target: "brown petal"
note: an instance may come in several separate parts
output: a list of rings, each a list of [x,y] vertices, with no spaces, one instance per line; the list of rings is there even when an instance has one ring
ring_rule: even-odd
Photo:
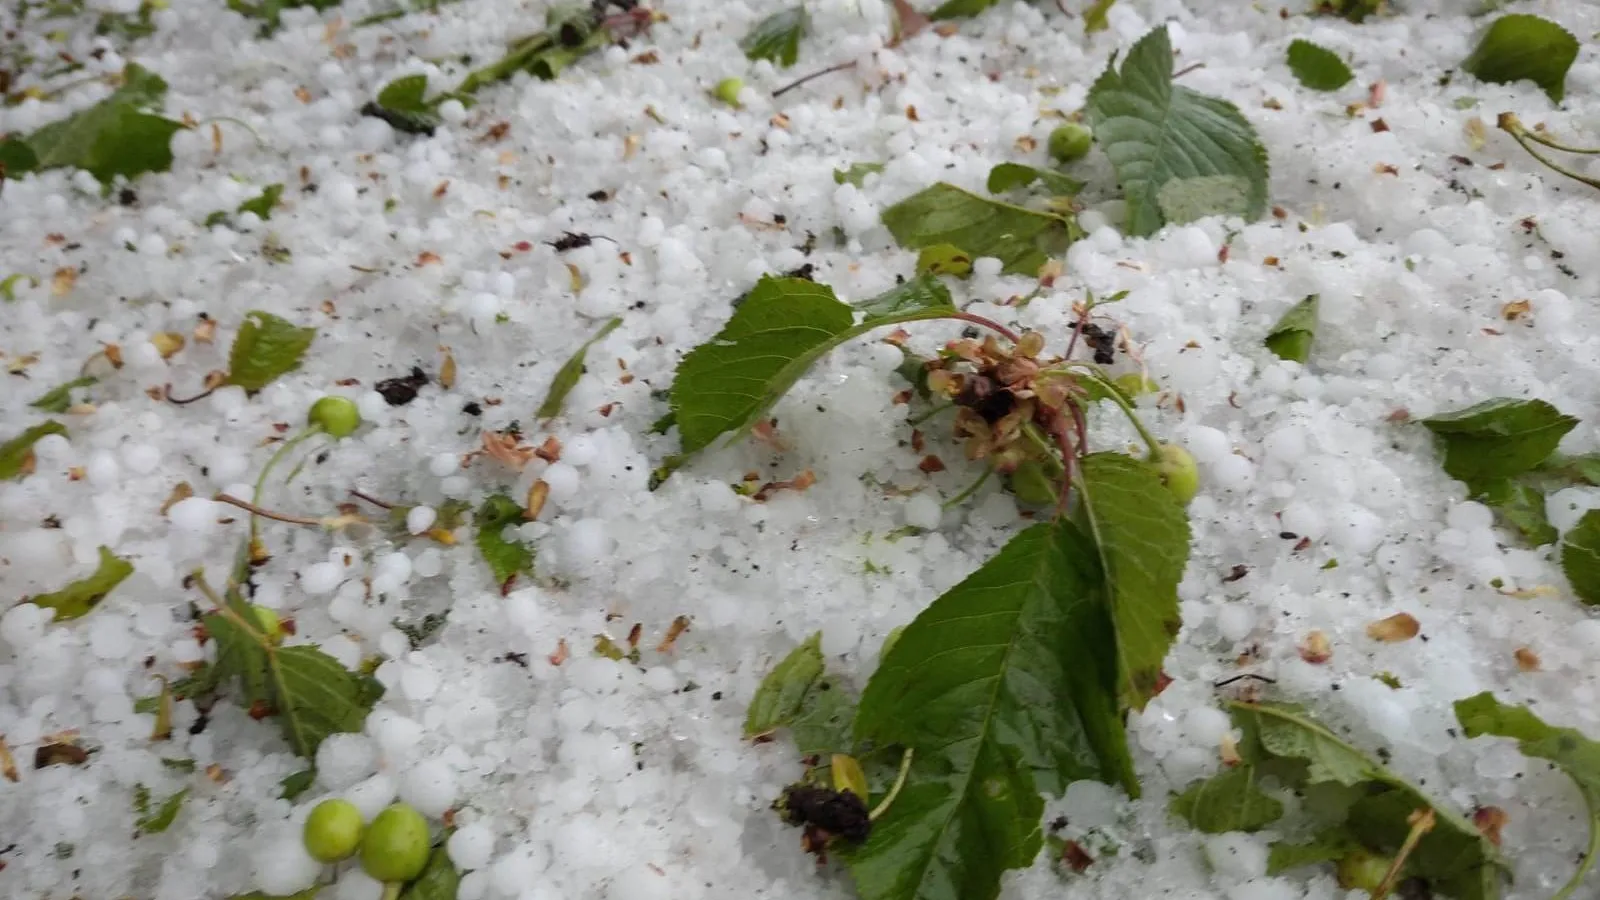
[[[1399,613],[1384,619],[1370,623],[1366,629],[1369,637],[1375,640],[1391,643],[1407,641],[1417,636],[1420,631],[1420,624],[1416,618],[1407,613]]]

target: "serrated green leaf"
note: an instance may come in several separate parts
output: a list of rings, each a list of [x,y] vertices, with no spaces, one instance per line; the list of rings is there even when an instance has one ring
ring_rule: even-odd
[[[230,350],[228,384],[240,386],[250,393],[257,392],[284,374],[298,369],[317,332],[314,327],[299,327],[278,316],[260,311],[250,311],[240,328]]]
[[[1095,453],[1081,459],[1079,481],[1079,526],[1094,539],[1107,595],[1110,599],[1117,650],[1118,690],[1122,706],[1141,710],[1157,690],[1163,663],[1181,625],[1177,589],[1188,561],[1191,535],[1186,513],[1154,468],[1144,461],[1115,453]]]
[[[1000,0],[947,0],[928,15],[931,20],[944,20],[976,16],[995,5]]]
[[[1092,544],[1068,521],[1036,524],[1015,536],[996,556],[939,598],[906,627],[866,686],[854,723],[857,739],[912,748],[916,753],[906,786],[863,845],[849,855],[848,864],[863,900],[983,900],[996,896],[1005,870],[1031,865],[1042,844],[1040,791],[1058,795],[1070,781],[1091,778],[1120,784],[1135,796],[1138,789],[1117,707],[1112,625]]]
[[[148,790],[142,784],[136,787],[136,809],[140,814],[135,823],[136,827],[141,833],[152,834],[164,832],[175,820],[189,792],[188,788],[181,789],[152,810],[149,806],[150,796]]]
[[[71,392],[76,389],[91,386],[97,383],[98,379],[93,376],[82,376],[52,389],[31,403],[30,407],[47,412],[59,414],[65,413],[72,405],[72,399]]]
[[[936,303],[937,294],[925,286],[919,294],[903,294],[898,287],[889,294],[901,294],[902,312],[878,314],[856,325],[853,308],[837,300],[830,287],[803,279],[766,277],[758,282],[715,338],[695,348],[679,363],[669,399],[683,448],[678,464],[726,434],[734,441],[748,432],[818,358],[842,342],[883,325],[948,316],[950,310]]]
[[[99,561],[96,569],[91,575],[71,583],[60,590],[31,597],[28,601],[39,607],[54,610],[56,622],[79,618],[89,613],[103,601],[105,597],[134,571],[133,565],[113,554],[108,548],[101,546],[99,550]]]
[[[489,567],[496,583],[503,585],[516,575],[533,572],[534,551],[520,540],[508,540],[502,535],[506,527],[524,523],[524,511],[521,505],[506,494],[495,494],[486,498],[475,513],[476,543],[482,557]]]
[[[821,648],[821,631],[796,647],[765,676],[751,701],[744,726],[744,736],[751,737],[767,733],[789,724],[800,711],[804,701],[823,672],[824,666]]]
[[[122,85],[105,99],[62,120],[44,126],[23,139],[10,139],[0,146],[0,160],[11,178],[30,171],[67,167],[84,169],[106,186],[118,175],[132,178],[149,171],[168,171],[174,159],[170,147],[171,136],[187,126],[147,111],[160,104],[168,87],[163,79],[135,64],[128,64],[122,74]]]
[[[426,101],[428,75],[419,73],[402,77],[388,83],[379,92],[377,96],[378,104],[390,110],[412,113],[428,113],[432,107]]]
[[[397,900],[456,900],[461,875],[450,860],[443,839],[440,844],[433,849],[421,874],[407,884],[399,894]],[[447,840],[450,833],[448,830],[442,837]]]
[[[853,308],[863,314],[862,325],[868,326],[903,321],[908,314],[920,316],[926,313],[946,313],[953,314],[957,311],[947,287],[932,275],[923,274],[895,286],[881,294],[863,301],[853,304]]]
[[[219,680],[236,679],[247,705],[258,706],[275,716],[291,749],[302,758],[313,759],[320,744],[329,734],[360,731],[371,708],[384,692],[383,686],[371,677],[352,672],[312,645],[281,647],[270,637],[253,607],[230,589],[225,599],[225,608],[204,615],[202,621],[218,648],[214,669]]]
[[[309,789],[314,785],[316,774],[315,769],[307,769],[293,772],[279,781],[279,798],[292,801]]]
[[[809,17],[803,4],[774,14],[757,23],[738,43],[749,61],[769,60],[784,68],[791,66],[798,60],[800,39],[809,31]]]
[[[1534,469],[1549,458],[1565,435],[1579,422],[1576,418],[1565,415],[1545,401],[1498,398],[1485,401],[1455,412],[1437,415],[1423,420],[1422,424],[1432,432],[1443,453],[1442,465],[1446,473],[1468,485],[1474,492],[1495,479],[1514,477]]]
[[[257,196],[243,202],[236,208],[239,213],[253,213],[264,221],[270,219],[272,212],[278,204],[284,189],[284,185],[280,183],[269,185]]]
[[[1566,533],[1561,542],[1561,565],[1571,587],[1580,600],[1587,605],[1600,605],[1600,510],[1588,510],[1576,525]]]
[[[1283,803],[1261,791],[1258,785],[1259,775],[1254,765],[1240,764],[1191,786],[1172,800],[1168,808],[1203,833],[1215,834],[1233,831],[1254,832],[1278,820],[1284,813]]]
[[[902,247],[916,251],[944,244],[956,247],[971,258],[992,257],[1002,260],[1004,272],[1033,276],[1050,257],[1062,255],[1081,232],[1073,218],[1032,210],[982,197],[947,183],[939,183],[907,198],[882,211],[882,222]]]
[[[989,192],[997,194],[1017,188],[1027,187],[1036,181],[1055,196],[1074,196],[1084,188],[1084,182],[1055,171],[1006,161],[992,168],[987,178],[986,187]]]
[[[862,186],[869,175],[883,172],[886,167],[884,163],[854,163],[844,169],[834,169],[833,178],[836,184],[850,184],[858,188]]]
[[[58,422],[51,420],[30,427],[15,437],[0,445],[0,480],[7,480],[19,477],[30,465],[33,455],[32,447],[40,439],[48,435],[67,435],[67,428]]]
[[[1084,31],[1090,34],[1106,30],[1109,26],[1108,15],[1117,0],[1095,0],[1083,11]]]
[[[1361,849],[1360,843],[1350,836],[1340,825],[1306,843],[1293,844],[1284,842],[1274,842],[1270,847],[1267,869],[1267,875],[1276,875],[1288,870],[1302,866],[1336,862],[1352,852]]]
[[[1286,55],[1286,61],[1292,73],[1303,86],[1317,91],[1334,91],[1344,86],[1354,79],[1354,74],[1346,63],[1334,52],[1304,39],[1296,39],[1289,45]]]
[[[1572,779],[1584,801],[1589,814],[1590,841],[1575,873],[1552,900],[1561,900],[1573,896],[1594,864],[1600,845],[1600,744],[1574,729],[1550,726],[1525,707],[1502,704],[1489,691],[1455,702],[1455,715],[1468,738],[1490,735],[1515,739],[1522,754],[1554,763]]]
[[[1548,520],[1544,493],[1529,485],[1509,479],[1498,479],[1484,484],[1476,491],[1473,498],[1493,508],[1502,522],[1517,531],[1530,546],[1538,547],[1554,543],[1561,537]]]
[[[536,412],[536,416],[541,419],[549,419],[560,415],[566,397],[576,385],[586,370],[584,360],[589,349],[617,329],[622,323],[621,317],[614,317],[608,321],[566,361],[556,374],[544,400]]]
[[[1484,33],[1475,49],[1461,65],[1462,69],[1486,82],[1505,84],[1525,80],[1534,81],[1556,104],[1564,99],[1565,77],[1578,53],[1579,43],[1571,33],[1556,23],[1529,14],[1510,14],[1497,19]]]
[[[946,275],[964,279],[971,274],[973,261],[971,255],[960,248],[950,244],[938,244],[920,249],[915,268],[919,274]]]
[[[1245,762],[1270,773],[1286,787],[1312,795],[1340,798],[1332,807],[1339,815],[1323,832],[1325,844],[1329,835],[1346,834],[1356,837],[1367,850],[1392,856],[1410,832],[1409,816],[1420,809],[1432,809],[1436,819],[1434,828],[1420,839],[1408,860],[1406,874],[1424,879],[1435,893],[1463,900],[1498,900],[1505,866],[1497,850],[1466,818],[1434,801],[1294,706],[1274,703],[1253,704],[1235,701],[1228,704],[1234,723],[1245,735],[1238,749]],[[1320,860],[1310,847],[1287,845],[1283,853],[1294,859]]]
[[[1127,231],[1134,236],[1149,236],[1168,223],[1180,224],[1208,214],[1236,215],[1252,221],[1263,213],[1267,203],[1268,169],[1267,153],[1251,125],[1233,104],[1172,84],[1173,62],[1169,37],[1164,26],[1147,34],[1130,50],[1119,71],[1110,64],[1091,89],[1086,110],[1095,138],[1110,159],[1125,195],[1128,208]]]
[[[1281,359],[1305,363],[1309,357],[1318,323],[1319,294],[1312,294],[1297,303],[1283,315],[1264,339],[1265,346]]]

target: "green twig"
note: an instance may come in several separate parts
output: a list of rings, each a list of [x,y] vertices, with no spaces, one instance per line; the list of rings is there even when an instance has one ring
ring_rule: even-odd
[[[887,811],[903,787],[907,779],[914,752],[913,748],[907,748],[903,754],[900,766],[895,780],[887,794],[869,813],[869,821],[876,821]]]
[[[985,468],[980,477],[965,489],[953,497],[941,504],[941,509],[946,510],[969,498],[984,484],[993,473],[993,468]]]
[[[1526,129],[1514,113],[1502,113],[1499,117],[1497,124],[1500,129],[1506,131],[1521,147],[1538,161],[1554,171],[1586,185],[1600,189],[1600,180],[1580,174],[1557,163],[1534,148],[1533,144],[1537,143],[1558,149],[1569,149],[1549,141],[1540,139]],[[1588,153],[1599,151],[1574,150],[1571,152]]]
[[[252,496],[252,503],[256,505],[260,504],[267,479],[274,467],[295,447],[312,437],[323,432],[320,426],[312,425],[298,435],[283,442],[278,449],[266,463],[257,479]],[[252,515],[250,534],[252,541],[258,537],[257,519]]]
[[[1591,869],[1600,853],[1600,826],[1592,821],[1588,846],[1583,855],[1583,859],[1572,877],[1550,900],[1567,900],[1572,897]],[[1596,819],[1596,813],[1600,811],[1600,793],[1586,788],[1579,789],[1591,814],[1591,820]]]
[[[948,402],[935,406],[918,416],[908,419],[907,424],[913,427],[917,426],[939,414],[955,407],[954,402]]]
[[[1113,381],[1107,378],[1098,366],[1080,363],[1071,363],[1076,368],[1080,368],[1089,379],[1102,387],[1107,395],[1121,410],[1146,444],[1152,457],[1160,456],[1161,443],[1147,428],[1137,414],[1133,406],[1122,394]]]
[[[235,124],[245,129],[254,139],[258,148],[266,148],[268,145],[258,132],[250,125],[242,120],[231,116],[213,116],[199,122],[196,126],[222,122]]]

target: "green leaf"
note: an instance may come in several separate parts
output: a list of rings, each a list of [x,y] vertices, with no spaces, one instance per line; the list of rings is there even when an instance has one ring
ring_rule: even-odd
[[[1318,321],[1319,294],[1311,294],[1288,310],[1267,335],[1264,341],[1265,346],[1281,359],[1302,363],[1307,362],[1312,346]]]
[[[57,414],[65,413],[72,405],[71,392],[75,389],[91,386],[97,383],[98,379],[93,376],[82,376],[54,388],[31,403],[30,407]]]
[[[1138,791],[1117,706],[1112,627],[1091,542],[1068,521],[1036,524],[1013,537],[998,555],[936,600],[909,625],[884,658],[863,694],[855,721],[855,735],[878,746],[897,744],[917,751],[907,785],[848,864],[864,900],[983,900],[996,896],[1004,870],[1031,865],[1042,844],[1040,790],[1059,795],[1070,781],[1091,778],[1121,784],[1133,795]]]
[[[1537,547],[1555,543],[1561,537],[1547,519],[1545,495],[1533,486],[1509,479],[1496,479],[1481,485],[1473,498],[1494,508],[1502,522],[1517,531],[1530,546]]]
[[[1280,862],[1321,861],[1343,834],[1356,837],[1367,850],[1392,856],[1409,833],[1408,817],[1421,808],[1435,811],[1436,827],[1422,837],[1409,858],[1405,873],[1424,879],[1435,893],[1464,900],[1498,900],[1504,865],[1495,847],[1463,816],[1441,806],[1290,704],[1229,702],[1234,723],[1245,735],[1238,748],[1244,762],[1274,777],[1287,788],[1307,794],[1307,808],[1313,808],[1313,797],[1322,797],[1321,809],[1338,814],[1315,843],[1326,846],[1291,845],[1280,852]]]
[[[802,757],[852,751],[856,744],[853,735],[853,721],[856,713],[858,700],[854,694],[842,681],[824,672],[805,696],[798,712],[788,726],[798,752]]]
[[[1547,474],[1559,477],[1573,484],[1587,484],[1593,486],[1600,486],[1600,454],[1582,454],[1574,456],[1566,456],[1555,454],[1539,466],[1537,470],[1540,474]]]
[[[9,480],[31,471],[33,456],[32,445],[47,435],[57,434],[66,435],[68,430],[58,422],[51,420],[30,427],[15,437],[0,445],[0,480]]]
[[[1119,72],[1110,64],[1090,90],[1086,110],[1096,140],[1109,157],[1126,196],[1128,209],[1127,230],[1133,236],[1149,236],[1168,223],[1182,223],[1213,214],[1258,218],[1267,207],[1268,157],[1252,126],[1233,104],[1172,84],[1173,62],[1169,38],[1165,26],[1149,33],[1132,47]]]
[[[136,820],[135,824],[140,833],[152,834],[164,832],[173,822],[180,811],[189,791],[187,787],[166,798],[157,808],[150,809],[150,791],[142,785],[137,785],[135,789],[135,806],[139,816]]]
[[[524,508],[506,494],[495,494],[486,498],[475,513],[476,543],[481,555],[489,567],[497,584],[504,585],[517,574],[534,572],[534,551],[520,540],[507,540],[502,533],[509,526],[522,524],[524,520]]]
[[[290,747],[302,758],[313,759],[322,741],[331,734],[360,731],[370,710],[385,690],[374,678],[349,671],[336,660],[311,645],[280,647],[268,634],[254,608],[230,588],[223,608],[204,615],[202,622],[218,647],[214,668],[218,680],[236,679],[249,706],[258,706],[275,715]]]
[[[1346,63],[1336,53],[1307,40],[1296,39],[1287,48],[1286,61],[1292,73],[1303,86],[1317,91],[1334,91],[1346,85],[1354,78],[1354,74]]]
[[[273,211],[278,204],[284,189],[284,185],[280,183],[268,185],[258,196],[243,202],[237,207],[237,211],[242,214],[247,212],[256,214],[262,220],[269,220]]]
[[[822,675],[824,667],[821,645],[821,632],[817,632],[794,649],[766,675],[757,690],[749,706],[744,727],[744,736],[751,737],[769,733],[792,722],[815,683]]]
[[[1421,421],[1433,434],[1444,455],[1442,465],[1446,473],[1465,483],[1475,492],[1489,481],[1520,475],[1533,469],[1550,457],[1562,439],[1579,422],[1576,418],[1565,415],[1545,401],[1499,398],[1485,401],[1455,412],[1437,415]]]
[[[1590,841],[1575,873],[1552,900],[1561,900],[1573,896],[1594,864],[1600,847],[1600,744],[1574,729],[1550,726],[1525,707],[1502,704],[1487,691],[1454,703],[1454,711],[1468,738],[1490,735],[1515,739],[1522,754],[1554,763],[1572,779],[1584,801],[1589,814]]]
[[[579,348],[563,365],[556,374],[544,400],[536,411],[536,416],[541,419],[549,419],[560,415],[565,398],[576,385],[585,371],[584,359],[589,348],[606,337],[622,324],[621,317],[614,317],[606,322],[596,334],[583,344]]]
[[[375,101],[364,106],[361,111],[362,115],[380,118],[402,133],[431,135],[443,120],[437,111],[438,101],[428,101],[426,97],[428,82],[427,76],[420,73],[399,78],[385,85],[379,92]]]
[[[1285,813],[1282,803],[1262,791],[1257,784],[1260,775],[1254,765],[1241,764],[1195,784],[1171,801],[1169,809],[1203,833],[1215,834],[1233,831],[1254,832],[1278,820]]]
[[[867,777],[859,761],[846,754],[835,753],[831,755],[830,767],[834,790],[840,792],[851,792],[864,801],[870,798]]]
[[[863,185],[868,175],[882,173],[887,166],[882,163],[854,163],[844,169],[834,169],[833,176],[835,183],[840,185],[848,183],[858,188]]]
[[[1560,25],[1534,15],[1512,14],[1503,16],[1490,25],[1474,50],[1460,67],[1485,82],[1505,84],[1525,80],[1534,81],[1556,104],[1564,99],[1565,77],[1578,53],[1579,44],[1576,38]]]
[[[229,900],[316,900],[321,889],[322,885],[317,885],[292,895],[279,896],[266,894],[262,892],[252,892],[245,894],[232,896]]]
[[[314,785],[316,773],[314,769],[306,769],[292,773],[279,781],[279,798],[292,801]]]
[[[1084,27],[1085,32],[1090,34],[1106,30],[1109,26],[1108,15],[1109,11],[1114,5],[1117,0],[1095,0],[1083,10]]]
[[[799,5],[772,15],[758,23],[738,42],[749,61],[769,60],[784,68],[791,66],[798,60],[800,40],[809,30],[809,18],[804,5]]]
[[[240,386],[250,393],[255,393],[281,376],[299,368],[303,357],[316,336],[315,327],[299,327],[276,315],[259,311],[250,311],[240,329],[230,349],[228,384]]]
[[[129,64],[122,73],[122,85],[105,99],[62,120],[44,126],[22,140],[10,139],[0,146],[0,160],[12,178],[29,171],[68,167],[84,169],[106,186],[118,175],[132,178],[145,172],[169,170],[174,159],[169,145],[172,135],[187,126],[147,111],[163,101],[167,87],[165,80],[135,64]]]
[[[989,173],[986,185],[988,192],[996,194],[1030,185],[1037,181],[1055,196],[1074,196],[1085,187],[1083,182],[1052,170],[1034,167],[1017,163],[1007,162],[996,165]]]
[[[959,248],[950,244],[937,244],[920,249],[916,265],[916,271],[921,274],[938,275],[948,275],[958,278],[966,278],[972,272],[972,256]]]
[[[1080,527],[1094,538],[1114,623],[1118,660],[1118,689],[1123,707],[1142,709],[1158,688],[1163,662],[1181,627],[1177,589],[1188,561],[1191,535],[1185,510],[1149,463],[1117,453],[1096,453],[1082,458],[1078,483]]]
[[[1364,21],[1367,17],[1388,9],[1389,0],[1317,0],[1312,10],[1316,14],[1342,17],[1348,21],[1359,24]]]
[[[197,769],[197,764],[194,759],[184,758],[170,758],[164,757],[159,760],[163,766],[170,769],[184,773],[194,773]]]
[[[1589,510],[1561,540],[1561,563],[1563,571],[1578,598],[1588,606],[1600,605],[1600,510]]]
[[[133,565],[113,554],[108,548],[101,546],[99,550],[99,561],[96,569],[91,575],[71,583],[57,591],[28,598],[34,605],[55,611],[55,622],[79,618],[93,611],[111,591],[135,571]]]
[[[16,285],[26,279],[32,287],[38,286],[38,279],[23,273],[14,273],[0,280],[0,297],[7,302],[14,302],[16,298],[15,293]],[[0,142],[0,166],[6,166],[8,171],[16,173],[17,169],[11,168],[4,155],[6,144]]]
[[[856,325],[853,308],[837,300],[830,287],[803,279],[766,276],[751,290],[724,328],[711,340],[695,348],[679,362],[669,401],[679,431],[683,458],[705,449],[725,433],[735,440],[747,433],[821,356],[844,341],[883,325],[948,316],[951,310],[940,303],[940,295],[925,283],[913,282],[914,288],[899,287],[882,297],[866,304],[878,312]]]
[[[1000,0],[947,0],[928,15],[931,20],[944,20],[976,16],[995,5]]]
[[[868,326],[906,320],[906,316],[933,312],[953,314],[957,311],[947,287],[932,275],[924,274],[902,283],[877,296],[853,305],[855,309],[864,314],[861,325]]]
[[[398,900],[456,900],[460,876],[448,855],[445,845],[442,840],[433,850],[423,871],[399,893]],[[449,831],[443,837],[448,840]]]
[[[1268,861],[1267,875],[1276,875],[1288,870],[1302,866],[1336,862],[1353,851],[1361,849],[1360,843],[1339,826],[1306,843],[1296,844],[1278,842],[1271,844]]]
[[[953,245],[971,258],[992,257],[1002,260],[1004,272],[1034,276],[1049,257],[1061,255],[1081,233],[1074,220],[985,198],[946,183],[938,183],[890,207],[882,212],[882,221],[900,245],[908,249],[919,250],[940,245]]]

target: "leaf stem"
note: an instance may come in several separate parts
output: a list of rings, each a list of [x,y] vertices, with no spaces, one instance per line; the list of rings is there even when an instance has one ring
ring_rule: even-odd
[[[985,317],[963,311],[959,311],[952,314],[947,314],[947,317],[953,318],[977,324],[990,329],[1008,339],[1013,343],[1017,343],[1020,339],[1018,335],[1009,328]]]
[[[1096,366],[1080,363],[1071,365],[1082,368],[1088,378],[1102,387],[1113,402],[1118,406],[1146,444],[1153,458],[1160,455],[1161,443],[1144,424],[1133,407],[1111,380]]]
[[[277,513],[264,509],[248,501],[243,500],[224,493],[214,495],[213,500],[240,508],[251,513],[252,515],[292,524],[322,527],[323,523],[320,519]]]
[[[380,900],[398,900],[404,885],[402,882],[389,882],[384,884],[384,890]]]
[[[806,75],[774,91],[771,95],[775,98],[820,77],[855,67],[857,63],[854,60],[837,64]]]
[[[1436,822],[1436,815],[1432,808],[1418,810],[1411,818],[1411,827],[1400,849],[1376,890],[1371,894],[1371,900],[1384,900],[1392,891],[1399,878],[1403,866],[1424,835],[1431,831]]]
[[[903,753],[901,763],[895,780],[887,794],[869,813],[869,821],[876,821],[887,811],[906,783],[914,753],[913,748],[907,748]]]
[[[229,116],[223,115],[219,116],[213,116],[201,121],[196,126],[221,122],[226,122],[240,126],[250,133],[259,148],[264,148],[268,146],[262,137],[253,127],[243,120]]]
[[[1593,821],[1600,818],[1600,793],[1580,786],[1580,793],[1583,797],[1590,812],[1591,824],[1589,842],[1582,859],[1576,871],[1569,880],[1550,900],[1568,900],[1582,883],[1600,854],[1600,822]]]
[[[970,486],[941,504],[941,509],[946,510],[969,498],[984,484],[993,473],[993,468],[985,468],[982,474]]]
[[[1586,185],[1600,189],[1600,181],[1578,173],[1555,162],[1534,148],[1531,143],[1539,143],[1549,147],[1555,145],[1538,139],[1523,126],[1513,113],[1502,113],[1498,120],[1498,127],[1510,134],[1519,145],[1539,162],[1556,172]],[[1586,152],[1578,149],[1571,152]],[[1561,147],[1557,149],[1568,149]]]
[[[915,417],[908,419],[907,424],[914,427],[919,425],[939,414],[955,407],[954,402],[948,402],[942,404],[936,405],[925,412]]]
[[[252,503],[260,504],[267,479],[273,469],[292,449],[311,437],[322,432],[322,427],[314,425],[294,437],[284,441],[266,463],[257,479],[252,496]],[[257,537],[258,529],[256,521],[252,518],[250,534],[253,541]],[[269,514],[267,518],[277,518]]]
[[[347,492],[352,496],[362,500],[386,510],[392,510],[395,508],[393,504],[375,498],[359,490],[351,489]]]

